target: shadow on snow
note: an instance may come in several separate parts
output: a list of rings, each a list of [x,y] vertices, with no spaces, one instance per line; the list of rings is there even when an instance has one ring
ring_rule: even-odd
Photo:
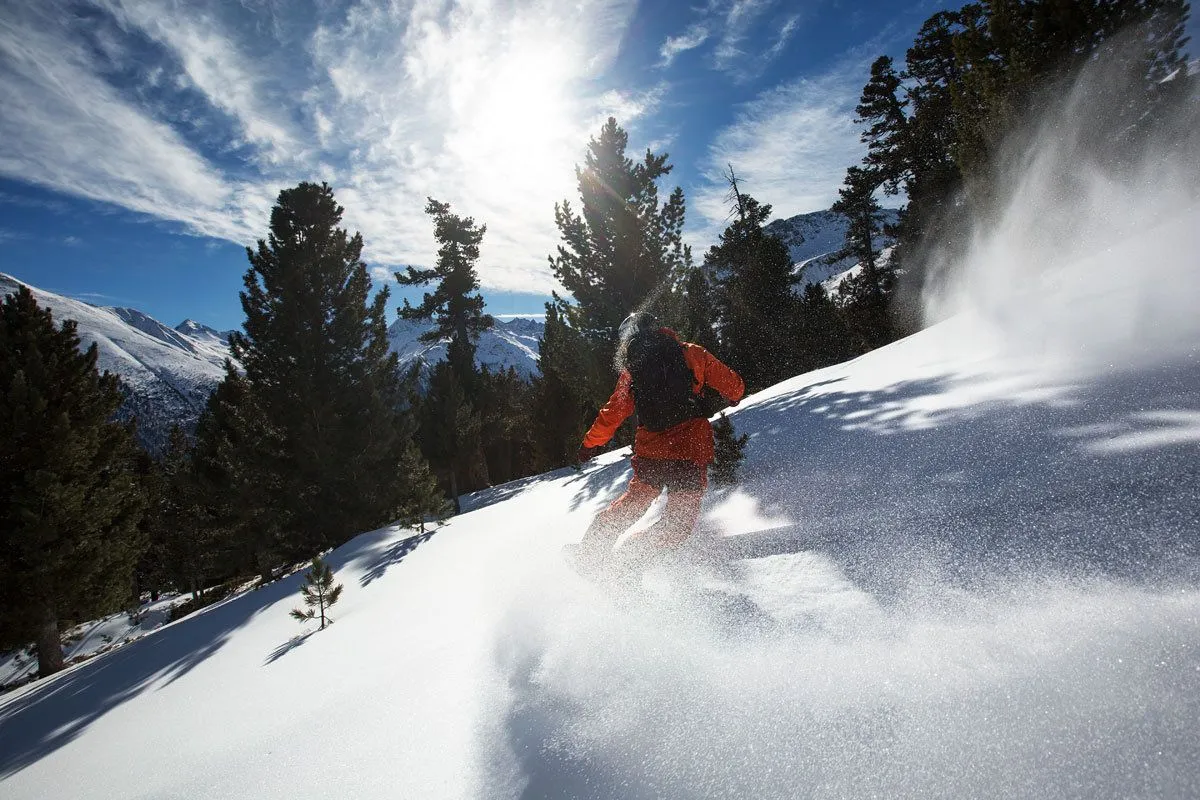
[[[37,682],[0,701],[0,781],[74,740],[92,723],[137,694],[169,685],[201,664],[220,649],[240,629],[265,610],[296,595],[304,578],[304,570],[201,610],[154,633],[58,675]],[[398,529],[391,527],[363,534],[329,554],[326,559],[335,572],[351,565],[363,567],[363,586],[380,577],[434,532],[394,541]],[[294,637],[267,656],[265,665],[273,662],[307,640],[307,636]]]

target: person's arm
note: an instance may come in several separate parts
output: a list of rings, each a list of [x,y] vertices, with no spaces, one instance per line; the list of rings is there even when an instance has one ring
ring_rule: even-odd
[[[600,447],[610,441],[622,423],[633,413],[634,405],[631,390],[631,377],[627,371],[622,371],[619,377],[615,388],[607,403],[599,412],[596,419],[584,438],[583,443],[584,448]]]
[[[699,345],[688,344],[686,348],[689,364],[693,366],[693,371],[698,371],[702,378],[702,385],[710,386],[723,396],[728,403],[736,405],[744,397],[745,389],[743,380],[737,373]]]

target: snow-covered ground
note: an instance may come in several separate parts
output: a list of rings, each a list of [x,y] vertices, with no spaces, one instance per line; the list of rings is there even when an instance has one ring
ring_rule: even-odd
[[[1062,361],[1051,349],[1018,348],[996,318],[968,312],[857,360],[789,380],[744,401],[730,416],[751,437],[741,485],[709,494],[702,527],[677,557],[645,575],[643,598],[618,602],[565,567],[560,554],[630,476],[625,454],[473,495],[465,511],[423,541],[393,528],[363,534],[330,556],[345,591],[325,632],[292,621],[300,575],[225,601],[121,648],[0,699],[0,794],[7,798],[292,798],[299,796],[462,798],[621,797],[1197,797],[1200,786],[1200,336],[1136,358]]]

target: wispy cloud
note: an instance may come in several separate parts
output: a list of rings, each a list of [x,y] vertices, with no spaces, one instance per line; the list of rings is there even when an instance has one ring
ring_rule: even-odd
[[[774,4],[775,0],[732,0],[725,12],[723,32],[715,52],[716,67],[723,69],[730,69],[739,58],[745,55],[743,45],[752,26],[767,9]]]
[[[28,197],[0,191],[0,203],[47,210],[59,214],[68,212],[68,205],[60,200]]]
[[[367,259],[390,281],[390,265],[431,262],[435,249],[424,198],[434,196],[488,225],[479,272],[486,288],[545,291],[555,286],[545,261],[557,242],[552,204],[574,193],[574,167],[603,114],[618,113],[624,122],[653,112],[664,90],[656,85],[611,92],[603,83],[637,0],[585,0],[567,5],[551,0],[513,0],[501,9],[488,2],[357,0],[322,3],[313,14],[273,0],[243,0],[240,5],[208,0],[51,0],[38,4],[15,4],[0,15],[0,174],[178,223],[188,231],[245,244],[264,234],[270,207],[279,189],[303,179],[329,181],[346,211],[345,224],[364,233]]]
[[[680,53],[699,48],[710,42],[709,57],[711,66],[740,82],[759,76],[781,55],[800,25],[803,15],[791,11],[792,5],[782,0],[710,0],[705,6],[693,10],[697,17],[681,34],[668,37],[660,47],[660,68],[669,67]],[[764,48],[762,44],[769,41],[774,43]]]
[[[95,49],[75,35],[70,23],[73,17],[53,3],[11,5],[0,31],[0,104],[6,109],[0,120],[0,173],[70,194],[114,204],[158,218],[179,222],[202,234],[244,240],[250,232],[241,201],[242,188],[222,177],[169,125],[145,114],[105,80]]]
[[[721,173],[731,164],[742,182],[742,188],[761,202],[772,204],[777,215],[786,216],[827,208],[835,200],[847,167],[858,162],[863,152],[853,114],[869,65],[868,55],[876,48],[874,43],[850,52],[834,68],[819,76],[797,80],[771,89],[740,108],[734,123],[719,131],[708,150],[700,184],[690,194],[690,209],[698,218],[691,231],[694,242],[711,242],[729,219],[728,187]]]
[[[799,15],[793,15],[785,20],[772,46],[765,52],[765,60],[773,60],[779,56],[786,47],[792,37],[799,28],[801,19]]]
[[[661,60],[659,65],[663,67],[669,66],[679,54],[697,48],[709,39],[710,33],[708,26],[704,23],[694,23],[683,34],[667,38],[660,47]]]

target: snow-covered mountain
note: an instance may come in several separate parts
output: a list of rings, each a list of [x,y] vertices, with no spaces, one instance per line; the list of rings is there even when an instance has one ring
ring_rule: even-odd
[[[513,367],[521,377],[529,378],[537,374],[538,342],[543,333],[544,324],[530,319],[517,318],[509,321],[497,320],[493,327],[482,333],[477,344],[476,363],[495,372]],[[448,340],[434,343],[421,342],[419,337],[434,328],[433,323],[411,321],[400,319],[389,327],[390,348],[399,355],[402,367],[408,367],[419,361],[428,367],[446,358]]]
[[[174,329],[194,340],[213,343],[228,347],[230,336],[234,331],[220,332],[208,326],[187,318]]]
[[[223,363],[229,352],[222,343],[193,337],[170,327],[135,309],[99,307],[30,286],[40,306],[51,308],[56,324],[66,319],[75,320],[83,348],[95,343],[98,347],[98,368],[120,375],[128,393],[121,413],[138,417],[138,435],[150,449],[160,449],[165,443],[171,427],[176,424],[186,427],[194,424],[212,391],[223,377]],[[16,290],[21,282],[11,276],[0,274],[0,297]]]
[[[700,528],[674,556],[645,574],[636,593],[610,595],[568,569],[560,553],[630,478],[628,452],[472,495],[464,511],[427,538],[394,526],[365,534],[329,555],[344,592],[326,631],[293,621],[300,575],[238,595],[121,648],[0,698],[0,794],[7,798],[294,798],[299,793],[359,798],[942,797],[1200,797],[1200,411],[1200,333],[1171,336],[1170,349],[1117,360],[1070,346],[1050,361],[1063,305],[1056,303],[1035,349],[1007,325],[1030,334],[1025,306],[1007,317],[968,312],[852,361],[791,379],[743,400],[728,416],[749,439],[740,485],[708,493]],[[1096,299],[1093,281],[1073,306],[1077,314]],[[641,525],[661,514],[661,498]]]
[[[805,283],[821,283],[854,267],[854,259],[848,258],[827,264],[825,258],[844,247],[848,221],[843,215],[826,210],[803,214],[784,219],[775,220],[765,226],[764,230],[780,239],[788,248],[796,270],[800,270]],[[891,225],[898,221],[898,209],[885,209],[880,218],[883,224]],[[882,249],[895,243],[891,238],[881,235],[875,244]]]
[[[164,445],[172,425],[191,427],[224,374],[223,363],[230,356],[228,344],[231,331],[221,332],[188,318],[174,329],[135,308],[99,307],[30,286],[41,305],[51,308],[56,321],[74,319],[84,348],[96,341],[99,351],[98,368],[120,374],[128,393],[121,413],[138,416],[138,435],[149,448],[157,450]],[[480,337],[476,362],[497,371],[512,366],[526,379],[537,372],[538,342],[545,325],[529,319],[517,319],[498,323]],[[429,365],[446,357],[446,343],[424,344],[417,338],[432,327],[432,323],[416,323],[400,320],[389,328],[389,342],[405,367],[420,359]],[[23,282],[0,273],[0,297],[13,291]]]

